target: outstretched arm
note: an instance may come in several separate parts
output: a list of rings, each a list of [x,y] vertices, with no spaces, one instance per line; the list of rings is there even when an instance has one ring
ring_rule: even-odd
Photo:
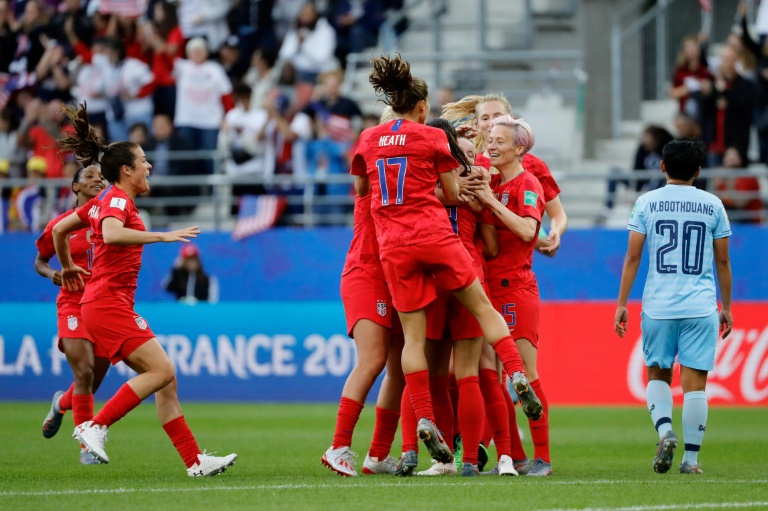
[[[102,234],[105,244],[110,245],[140,245],[161,242],[189,242],[191,238],[196,238],[200,231],[198,226],[190,227],[168,232],[148,232],[135,230],[125,227],[122,221],[115,217],[108,217],[103,219],[102,224]]]

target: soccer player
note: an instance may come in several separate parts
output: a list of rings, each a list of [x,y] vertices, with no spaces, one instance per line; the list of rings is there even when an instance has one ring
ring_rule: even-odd
[[[61,273],[50,266],[49,261],[55,254],[52,231],[57,222],[72,213],[68,211],[50,222],[36,242],[38,253],[35,260],[35,271],[60,288],[57,301],[58,348],[65,354],[74,376],[74,382],[66,392],[58,391],[54,394],[51,408],[43,423],[42,431],[44,438],[51,438],[59,431],[65,412],[71,408],[76,425],[92,419],[94,410],[93,395],[100,385],[109,367],[109,361],[105,354],[94,344],[83,322],[80,309],[81,290],[71,291],[62,286]],[[106,187],[99,166],[92,165],[77,170],[73,176],[72,189],[76,196],[76,208],[97,196]],[[71,234],[70,250],[74,264],[90,270],[93,256],[89,233],[86,228]],[[100,463],[81,446],[80,464],[96,464]],[[88,281],[90,275],[83,275],[84,284]]]
[[[487,260],[488,269],[487,278],[493,304],[502,314],[517,345],[533,387],[543,406],[543,416],[528,421],[535,449],[534,461],[527,475],[549,475],[551,471],[548,428],[548,405],[537,372],[538,325],[539,321],[539,294],[536,279],[532,269],[533,253],[545,207],[542,187],[538,180],[523,167],[523,157],[535,143],[534,133],[526,121],[502,115],[493,120],[488,147],[491,163],[500,173],[492,176],[491,182],[478,195],[492,217],[497,231],[499,248],[497,257]],[[519,455],[512,458],[520,463]],[[510,424],[510,429],[517,424]]]
[[[672,429],[673,396],[670,387],[675,356],[681,366],[680,376],[684,397],[682,416],[685,452],[679,468],[681,473],[701,474],[698,457],[707,423],[708,405],[705,390],[708,372],[714,368],[715,349],[718,338],[718,323],[724,339],[732,329],[731,296],[732,281],[728,245],[731,230],[725,209],[719,198],[692,186],[706,153],[704,143],[698,139],[677,139],[666,144],[662,151],[661,171],[666,174],[666,186],[642,195],[635,204],[628,223],[629,237],[614,322],[615,332],[622,338],[627,334],[628,315],[626,304],[640,264],[644,244],[648,243],[649,267],[642,299],[641,332],[648,383],[646,390],[647,405],[660,439],[652,467],[656,473],[665,473],[670,469],[679,439]],[[722,307],[718,316],[713,260],[719,284]]]
[[[399,56],[374,58],[370,80],[376,91],[384,94],[384,100],[401,118],[366,130],[362,133],[350,172],[357,176],[355,184],[357,195],[362,197],[372,193],[372,210],[384,273],[404,330],[405,343],[401,360],[407,388],[418,421],[417,432],[434,459],[443,463],[453,461],[452,454],[435,425],[430,395],[427,363],[424,352],[426,340],[426,316],[424,309],[437,295],[433,275],[447,291],[451,291],[479,322],[488,341],[493,345],[513,380],[526,414],[538,418],[541,414],[541,403],[528,383],[517,348],[502,317],[493,308],[473,270],[472,260],[451,228],[449,220],[434,192],[435,183],[439,178],[443,194],[452,201],[458,197],[455,169],[459,166],[449,151],[446,135],[441,130],[423,125],[429,112],[428,88],[424,80],[411,76],[409,64]]]
[[[348,335],[355,340],[358,362],[346,380],[340,401],[333,442],[320,461],[333,471],[344,476],[356,476],[354,453],[350,449],[353,433],[368,393],[387,364],[387,380],[380,393],[380,401],[389,401],[376,406],[376,424],[371,449],[364,460],[363,472],[368,474],[395,473],[397,462],[389,453],[400,417],[400,398],[404,385],[399,361],[403,343],[400,324],[397,318],[381,264],[371,212],[371,194],[355,198],[353,237],[341,278],[341,294],[346,316]]]
[[[74,264],[69,249],[69,233],[90,226],[92,231],[91,240],[94,245],[93,270],[81,301],[82,318],[96,345],[106,353],[112,363],[123,361],[139,374],[123,385],[92,420],[77,425],[73,436],[95,457],[104,464],[110,461],[104,449],[108,428],[128,413],[150,395],[155,394],[158,419],[185,463],[189,477],[215,475],[235,463],[237,454],[215,457],[202,452],[186,422],[177,395],[177,384],[172,364],[146,321],[133,310],[134,298],[144,245],[157,242],[187,242],[199,234],[199,228],[191,227],[165,233],[147,232],[134,203],[136,195],[149,191],[148,175],[151,167],[141,147],[130,142],[116,142],[106,145],[98,132],[90,127],[84,103],[78,109],[65,107],[65,114],[72,120],[75,130],[57,142],[61,149],[73,152],[78,160],[85,165],[100,163],[103,175],[111,185],[93,199],[59,222],[53,229],[54,245],[62,266],[61,275],[63,285],[73,292],[83,287],[81,276],[86,270]]]

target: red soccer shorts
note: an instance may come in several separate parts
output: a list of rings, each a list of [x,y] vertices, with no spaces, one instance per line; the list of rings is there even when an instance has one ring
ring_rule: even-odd
[[[361,268],[355,268],[341,276],[341,296],[345,312],[348,335],[352,339],[354,326],[362,319],[369,320],[383,327],[391,329],[391,334],[402,334],[402,329],[397,313],[393,307],[392,300],[387,283],[379,278],[373,277]]]
[[[528,339],[534,346],[538,348],[538,333],[540,300],[537,286],[517,289],[510,291],[500,286],[494,286],[491,290],[491,300],[495,308],[501,313],[508,325],[513,339]]]
[[[394,307],[401,312],[413,312],[424,308],[437,297],[436,285],[431,276],[438,280],[442,288],[448,291],[462,290],[469,286],[477,277],[473,268],[473,261],[457,236],[453,235],[434,241],[392,248],[381,251],[380,256],[386,279],[392,294]]]
[[[455,296],[451,296],[448,305],[448,322],[447,326],[449,339],[453,341],[472,339],[483,336],[483,332],[480,325],[471,313],[457,300]],[[487,296],[490,296],[487,283],[484,279],[483,269],[481,264],[474,264],[475,272],[482,284]]]
[[[124,301],[111,297],[106,297],[81,305],[82,318],[88,331],[92,334],[92,338],[96,345],[104,352],[114,365],[126,358],[141,345],[155,337],[147,322],[133,310],[131,306]]]
[[[430,303],[425,307],[426,321],[426,338],[432,340],[443,340],[445,331],[448,314],[448,305],[452,297],[450,293],[444,290],[436,283],[437,291],[437,298]]]
[[[93,352],[95,357],[107,358],[107,355],[94,342],[90,333],[86,328],[80,313],[76,314],[60,314],[57,316],[58,342],[58,349],[63,353],[65,352],[62,343],[62,339],[84,339],[93,344]]]

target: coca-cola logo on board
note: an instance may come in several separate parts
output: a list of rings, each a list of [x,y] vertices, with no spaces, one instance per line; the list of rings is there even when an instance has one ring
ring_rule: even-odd
[[[758,403],[768,400],[768,324],[761,329],[734,329],[728,337],[718,341],[715,354],[715,368],[708,375],[706,392],[709,399],[730,402]],[[630,392],[638,401],[645,401],[646,373],[642,349],[642,338],[639,336],[631,353],[627,373],[627,381]],[[682,390],[676,377],[672,387],[673,395],[682,395]]]

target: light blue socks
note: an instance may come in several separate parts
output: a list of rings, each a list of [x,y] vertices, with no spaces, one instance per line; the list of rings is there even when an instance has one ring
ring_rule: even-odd
[[[685,394],[682,415],[682,419],[685,448],[685,452],[683,461],[695,466],[698,465],[698,455],[706,428],[708,413],[708,402],[704,391],[693,391]]]
[[[673,407],[673,400],[671,388],[666,382],[658,380],[652,380],[647,383],[646,394],[647,404],[653,423],[659,434],[660,439],[668,430],[669,432],[672,428],[671,420]]]

